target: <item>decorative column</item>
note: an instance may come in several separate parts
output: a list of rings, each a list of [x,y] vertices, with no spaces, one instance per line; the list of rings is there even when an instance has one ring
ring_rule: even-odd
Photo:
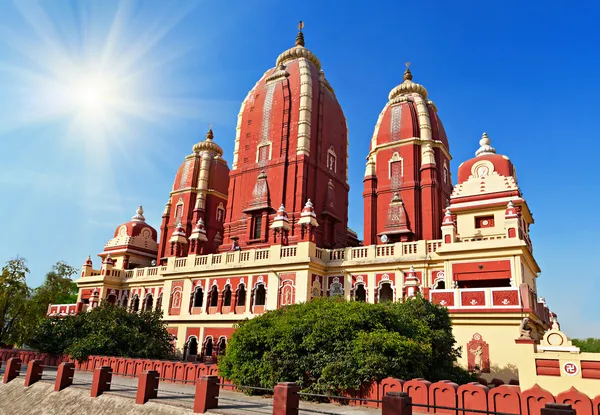
[[[270,227],[273,231],[273,243],[277,244],[277,239],[279,235],[279,243],[282,245],[288,245],[288,235],[291,228],[288,217],[283,203],[279,208],[272,224]]]
[[[437,169],[434,151],[429,143],[421,147],[422,152],[420,174],[421,172],[421,182],[422,218],[422,238],[426,240],[434,240],[439,238],[439,219],[441,212],[441,208],[439,205],[439,184],[437,180]]]
[[[507,238],[514,238],[518,237],[519,224],[520,220],[520,216],[517,208],[513,205],[512,201],[509,201],[505,213],[505,219],[504,226],[506,233]]]
[[[203,220],[200,218],[197,222],[196,226],[193,230],[189,239],[190,243],[190,253],[198,255],[199,254],[203,254],[203,248],[208,240],[207,238]]]
[[[184,228],[180,220],[169,241],[171,248],[171,254],[177,257],[181,257],[185,255],[185,248],[187,244],[187,241]]]
[[[450,208],[446,208],[445,215],[443,219],[442,226],[442,234],[443,240],[445,244],[452,243],[456,242],[457,236],[457,228],[452,214]]]
[[[377,185],[376,166],[373,157],[369,157],[366,166],[365,176],[363,181],[364,185],[363,197],[364,199],[364,225],[365,229],[364,234],[364,244],[365,246],[377,244]]]
[[[411,266],[405,278],[406,296],[411,297],[415,296],[420,290],[420,282],[416,275],[415,271],[413,266]]]
[[[310,199],[308,199],[302,211],[299,219],[298,224],[301,228],[301,234],[302,240],[307,240],[311,242],[315,242],[315,231],[319,224],[317,220],[313,205]]]

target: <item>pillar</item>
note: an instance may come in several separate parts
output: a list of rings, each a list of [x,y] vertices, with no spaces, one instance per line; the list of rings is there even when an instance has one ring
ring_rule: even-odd
[[[75,369],[75,365],[72,363],[68,363],[64,362],[66,363],[61,363],[58,367],[54,390],[56,393],[72,385]]]
[[[93,376],[92,386],[90,396],[92,397],[96,397],[100,396],[103,392],[109,391],[112,378],[112,368],[109,366],[104,366],[95,369]]]
[[[28,387],[41,380],[43,371],[42,360],[31,360],[28,365],[24,386]]]
[[[5,384],[10,382],[12,380],[18,376],[21,366],[21,360],[18,358],[12,358],[8,359],[3,381]]]
[[[412,400],[406,392],[389,392],[383,397],[382,404],[382,415],[412,415]]]
[[[136,404],[145,404],[150,399],[156,398],[159,384],[159,372],[152,370],[150,371],[146,371],[141,374],[138,381],[138,386],[136,396]]]
[[[301,388],[293,382],[283,382],[276,385],[274,389],[273,406],[273,415],[297,415],[299,412],[299,403],[300,397],[299,392]]]
[[[194,402],[194,413],[204,413],[211,409],[218,408],[219,386],[219,378],[216,376],[201,376],[196,381],[196,388]]]

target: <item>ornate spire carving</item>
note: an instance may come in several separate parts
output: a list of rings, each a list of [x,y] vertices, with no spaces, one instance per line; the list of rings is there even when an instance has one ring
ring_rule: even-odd
[[[304,22],[302,21],[300,21],[298,25],[298,29],[299,31],[297,36],[296,39],[295,45],[304,47],[305,45],[305,43],[303,34],[302,30],[304,26]]]
[[[132,218],[131,220],[133,221],[140,222],[145,222],[145,217],[143,216],[143,212],[144,212],[142,207],[141,205],[137,208],[136,213]]]
[[[496,154],[496,150],[489,144],[491,144],[491,140],[489,137],[486,132],[484,132],[479,142],[480,146],[480,147],[476,152],[476,156],[478,156],[490,154]]]

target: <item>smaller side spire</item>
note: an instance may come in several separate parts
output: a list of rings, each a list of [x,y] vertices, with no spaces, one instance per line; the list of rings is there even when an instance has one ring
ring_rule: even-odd
[[[476,152],[476,156],[492,154],[496,154],[496,150],[491,145],[491,140],[487,134],[488,133],[484,132],[479,142],[480,146],[480,147]]]
[[[304,47],[305,46],[305,42],[304,37],[302,30],[304,27],[304,22],[302,21],[300,21],[298,25],[298,29],[299,31],[297,36],[296,39],[295,45],[298,46]]]
[[[133,221],[140,222],[145,222],[145,218],[143,215],[144,212],[142,207],[141,205],[137,208],[136,213],[132,218],[131,220]]]

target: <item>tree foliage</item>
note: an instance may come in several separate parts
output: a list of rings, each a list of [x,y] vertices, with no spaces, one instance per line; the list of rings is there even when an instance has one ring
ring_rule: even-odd
[[[84,361],[91,355],[100,355],[157,359],[168,359],[174,356],[173,336],[168,333],[160,311],[147,311],[139,313],[132,313],[123,308],[105,303],[89,312],[85,312],[72,316],[45,319],[38,327],[30,345],[40,351],[56,355],[67,354],[78,361]]]
[[[390,376],[404,379],[425,378],[431,381],[451,379],[459,384],[474,380],[473,375],[456,366],[456,360],[460,355],[452,331],[450,318],[446,309],[418,297],[402,303],[372,304],[360,302],[348,302],[340,298],[319,299],[268,312],[255,318],[241,322],[228,343],[227,353],[219,361],[220,374],[237,384],[250,386],[273,387],[278,381],[295,381],[307,392],[336,394]]]
[[[23,334],[22,326],[26,323],[29,314],[28,302],[31,295],[31,291],[27,285],[26,281],[26,277],[29,272],[25,259],[18,257],[8,261],[2,269],[0,276],[0,345],[22,344]]]
[[[573,345],[580,348],[581,352],[600,353],[600,339],[594,338],[589,338],[585,339],[572,339]]]

